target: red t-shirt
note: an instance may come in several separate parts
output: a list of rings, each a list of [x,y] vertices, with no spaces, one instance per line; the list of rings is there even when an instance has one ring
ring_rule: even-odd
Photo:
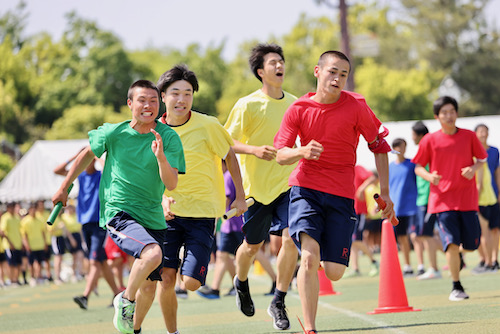
[[[445,134],[440,130],[424,136],[420,143],[417,154],[411,161],[422,166],[429,164],[429,173],[435,171],[442,177],[437,186],[430,184],[430,191],[428,207],[428,212],[432,213],[436,213],[448,211],[478,211],[478,193],[475,178],[468,180],[461,175],[461,169],[465,167],[472,166],[474,163],[473,157],[480,159],[487,159],[487,153],[477,138],[475,133],[469,130],[458,128],[456,133],[452,135]]]
[[[284,116],[279,130],[274,139],[274,145],[276,149],[294,146],[297,135],[300,137],[301,145],[305,146],[313,139],[320,143],[325,148],[318,161],[301,159],[289,178],[289,185],[308,188],[339,196],[353,199],[355,191],[354,184],[354,167],[356,163],[356,152],[360,133],[369,143],[377,137],[381,123],[370,109],[361,95],[343,90],[339,99],[336,103],[328,104],[321,104],[310,99],[316,93],[308,93],[294,102],[288,109]]]
[[[374,174],[360,165],[356,165],[355,168],[355,173],[354,182],[355,190],[357,190],[366,179],[367,179]],[[354,205],[356,214],[360,215],[361,214],[367,214],[367,206],[365,196],[363,192],[361,200],[356,197],[353,199],[355,200]]]

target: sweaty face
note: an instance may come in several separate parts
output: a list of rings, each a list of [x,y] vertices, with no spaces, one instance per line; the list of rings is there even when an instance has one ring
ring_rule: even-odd
[[[159,111],[159,102],[158,93],[153,89],[149,88],[137,87],[134,91],[133,97],[127,101],[128,105],[132,112],[132,116],[135,121],[139,124],[146,124],[155,121]]]
[[[334,56],[330,56],[323,60],[323,64],[320,66],[316,66],[314,73],[318,80],[318,90],[327,95],[333,94],[334,95],[339,95],[342,90],[345,86],[348,76],[350,68],[349,62]]]
[[[188,81],[180,80],[173,83],[168,87],[166,91],[162,93],[162,99],[166,106],[167,113],[167,117],[169,121],[169,124],[176,125],[182,124],[186,122],[189,117],[189,113],[192,107],[193,101],[193,89],[191,85]],[[170,122],[171,119],[173,123]]]
[[[269,53],[264,56],[263,69],[259,69],[258,72],[261,77],[263,82],[266,82],[272,84],[278,85],[282,85],[284,79],[285,71],[285,62],[279,54],[275,53]]]

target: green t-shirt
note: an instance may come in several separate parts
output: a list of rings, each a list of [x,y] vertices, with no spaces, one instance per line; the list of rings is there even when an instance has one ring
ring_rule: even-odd
[[[428,204],[428,200],[430,191],[430,183],[419,176],[416,176],[417,193],[418,193],[416,202],[417,206],[425,206]],[[428,171],[429,171],[429,167],[428,165],[424,168]]]
[[[89,138],[91,149],[98,158],[106,151],[106,160],[101,179],[99,192],[100,204],[100,226],[104,227],[109,220],[121,211],[125,211],[146,228],[157,230],[166,228],[165,220],[161,203],[165,187],[160,177],[157,160],[151,148],[151,144],[155,137],[152,133],[140,134],[130,126],[130,120],[116,124],[105,123],[97,129],[89,132]],[[163,146],[166,157],[170,165],[181,173],[185,173],[185,164],[182,144],[178,135],[167,125],[158,122],[155,129],[163,139]]]

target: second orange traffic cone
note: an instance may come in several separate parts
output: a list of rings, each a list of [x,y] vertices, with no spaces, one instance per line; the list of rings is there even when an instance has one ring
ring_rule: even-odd
[[[382,224],[381,256],[380,265],[378,308],[368,314],[392,313],[399,312],[420,311],[420,309],[415,309],[408,305],[407,297],[401,269],[400,266],[396,241],[392,224],[386,218]]]

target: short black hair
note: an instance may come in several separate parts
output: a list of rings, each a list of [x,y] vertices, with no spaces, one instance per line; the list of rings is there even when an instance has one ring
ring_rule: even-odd
[[[165,92],[172,83],[179,81],[184,80],[190,83],[193,89],[193,92],[197,92],[199,88],[198,80],[194,72],[190,70],[187,65],[183,64],[178,64],[173,67],[169,70],[163,73],[158,80],[157,85],[160,92]]]
[[[412,130],[418,135],[423,136],[429,133],[429,131],[428,129],[422,121],[418,121],[412,126]]]
[[[249,59],[249,65],[251,70],[257,79],[262,82],[262,78],[258,74],[258,69],[263,69],[265,55],[272,53],[276,53],[285,61],[282,48],[279,45],[272,43],[269,44],[261,43],[255,46],[251,51]]]
[[[458,103],[455,98],[448,96],[442,96],[440,97],[434,101],[433,106],[433,111],[435,116],[439,115],[439,112],[444,105],[448,104],[452,104],[454,107],[457,113],[458,113]]]
[[[142,79],[136,81],[130,86],[127,94],[127,98],[131,100],[133,99],[134,92],[136,88],[147,88],[152,89],[156,91],[158,95],[158,98],[160,98],[160,94],[158,89],[154,83],[148,80],[144,80]]]
[[[476,132],[477,132],[479,128],[484,127],[488,132],[489,130],[488,126],[483,123],[481,123],[477,125],[476,126],[474,130]]]
[[[351,63],[348,57],[343,53],[339,51],[333,50],[328,50],[330,51],[323,52],[319,58],[318,62],[318,66],[321,67],[324,65],[325,61],[326,58],[330,57],[334,57],[347,61],[349,64],[349,74],[351,70]]]
[[[403,143],[406,147],[407,145],[406,141],[402,138],[397,138],[395,139],[394,139],[392,143],[392,147],[393,149],[402,145]]]

